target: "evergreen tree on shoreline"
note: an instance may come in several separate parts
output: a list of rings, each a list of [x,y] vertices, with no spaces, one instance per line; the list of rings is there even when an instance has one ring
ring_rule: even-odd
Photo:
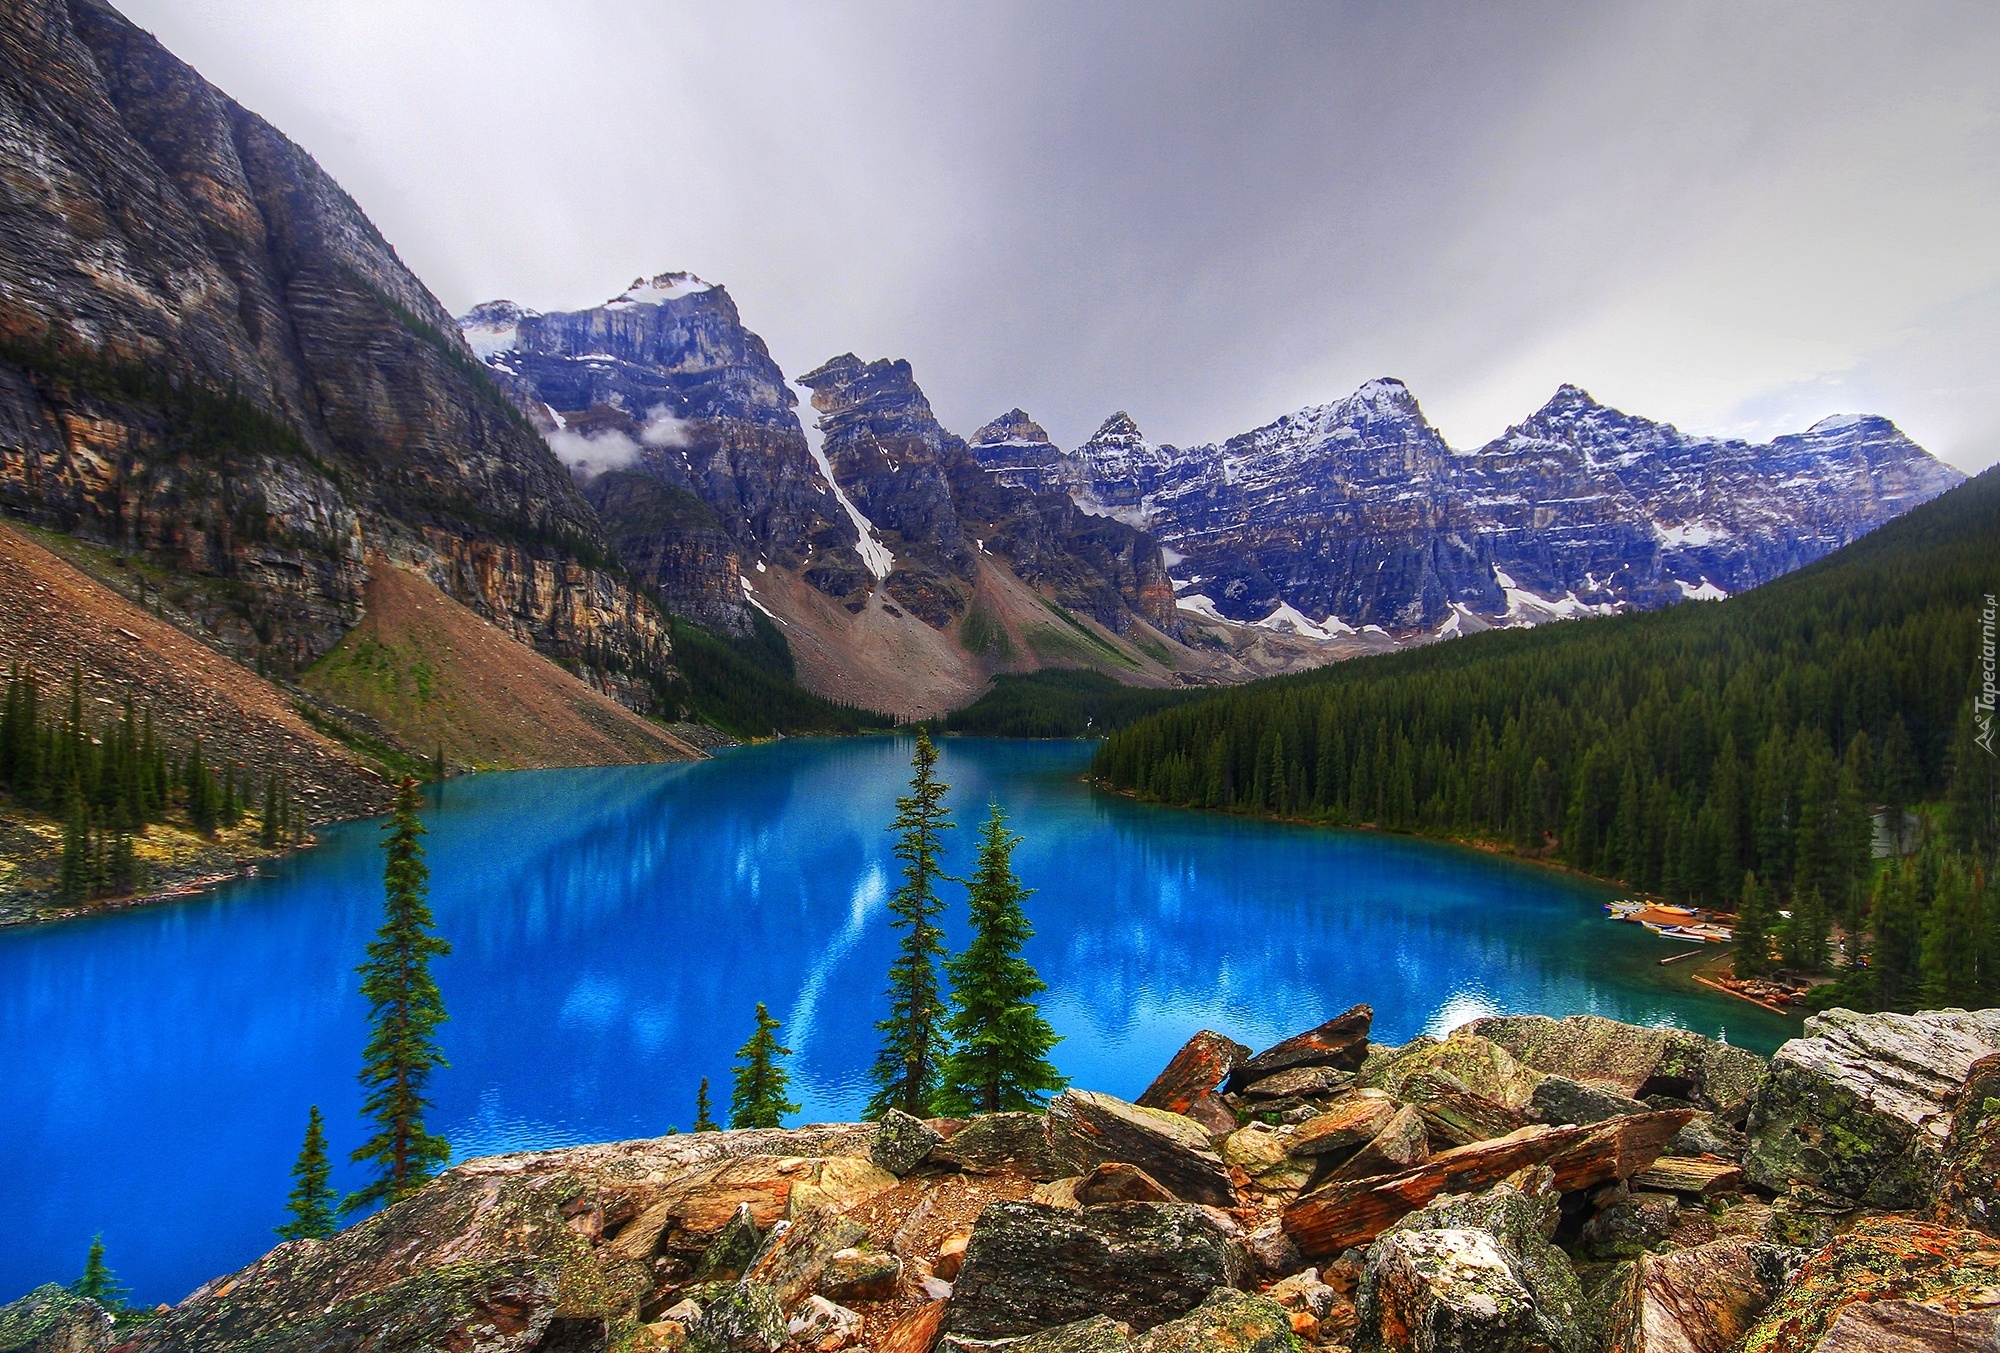
[[[447,1018],[440,993],[430,970],[430,959],[450,953],[450,945],[434,933],[434,921],[426,899],[428,873],[419,839],[425,831],[417,818],[418,790],[415,780],[407,776],[400,782],[388,831],[384,921],[361,967],[361,991],[370,1003],[371,1030],[359,1079],[369,1093],[362,1112],[376,1123],[376,1132],[350,1155],[354,1162],[375,1166],[377,1179],[342,1202],[343,1213],[396,1202],[418,1191],[450,1157],[448,1141],[425,1130],[423,1114],[431,1106],[424,1094],[432,1071],[448,1065],[434,1041],[435,1028]]]
[[[336,1229],[334,1210],[335,1196],[330,1187],[330,1165],[327,1153],[323,1122],[319,1109],[315,1104],[310,1108],[308,1124],[301,1151],[292,1169],[295,1186],[286,1203],[293,1220],[275,1230],[283,1239],[322,1238],[333,1234]]]
[[[1739,977],[1767,975],[1772,969],[1771,946],[1771,912],[1765,893],[1754,872],[1746,872],[1743,878],[1737,923],[1734,930],[1735,951],[1734,972]]]
[[[942,1087],[934,1102],[950,1114],[1040,1110],[1047,1096],[1068,1084],[1046,1055],[1059,1039],[1032,999],[1047,987],[1020,953],[1033,932],[1021,905],[1031,893],[1022,888],[1011,864],[1012,851],[1022,838],[1007,831],[1005,813],[994,803],[981,833],[977,866],[968,887],[973,937],[963,952],[944,963],[952,982],[954,1010],[945,1025],[954,1043],[942,1066]]]
[[[785,1100],[789,1077],[780,1060],[790,1055],[791,1050],[779,1044],[775,1035],[781,1023],[769,1015],[764,1003],[758,1002],[755,1013],[756,1028],[750,1039],[738,1051],[739,1064],[735,1068],[731,1107],[731,1128],[781,1128],[783,1115],[797,1112],[800,1105]]]
[[[935,885],[946,876],[941,872],[942,832],[953,827],[942,800],[950,787],[934,778],[937,753],[926,732],[919,731],[912,761],[911,793],[897,799],[898,814],[892,828],[900,834],[894,852],[903,863],[903,882],[889,903],[893,926],[905,932],[889,977],[890,1016],[876,1024],[885,1037],[870,1075],[878,1088],[865,1109],[871,1119],[894,1107],[917,1117],[931,1117],[945,1050],[942,1022],[945,1012],[938,967],[945,954],[942,931],[935,921],[944,909]]]
[[[70,1286],[71,1292],[78,1296],[94,1300],[115,1314],[125,1311],[129,1289],[119,1283],[104,1261],[105,1249],[101,1233],[94,1236],[88,1251],[84,1272]]]
[[[708,1078],[702,1077],[699,1082],[696,1099],[696,1118],[692,1129],[695,1133],[717,1131],[717,1126],[713,1120]]]

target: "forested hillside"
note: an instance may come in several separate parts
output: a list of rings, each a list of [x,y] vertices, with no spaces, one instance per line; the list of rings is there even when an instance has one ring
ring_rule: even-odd
[[[1754,873],[1751,905],[1864,921],[1871,881],[1871,807],[1898,823],[1906,807],[1941,798],[1941,844],[1970,862],[1925,864],[1920,889],[1958,886],[1975,900],[1989,891],[2000,783],[1995,760],[1972,742],[1981,607],[2000,584],[2000,472],[1990,471],[1811,567],[1733,600],[1526,631],[1498,632],[1255,685],[1160,713],[1108,738],[1094,766],[1104,783],[1164,802],[1492,840],[1677,899],[1734,909]],[[1962,994],[1995,983],[2000,907],[1969,907],[1952,925],[1984,958]]]

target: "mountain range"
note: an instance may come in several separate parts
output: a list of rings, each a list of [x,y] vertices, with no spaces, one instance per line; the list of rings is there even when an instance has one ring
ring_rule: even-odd
[[[1181,670],[1233,676],[1243,662],[1188,661],[1204,642],[1242,658],[1244,626],[1305,641],[1255,671],[1474,631],[1730,596],[1824,555],[1963,479],[1878,416],[1838,416],[1767,444],[1702,437],[1606,407],[1572,384],[1504,435],[1470,452],[1449,447],[1400,380],[1372,380],[1343,400],[1302,410],[1220,443],[1184,449],[1148,442],[1129,414],[1114,413],[1084,445],[1065,452],[1019,407],[960,439],[940,425],[906,362],[841,355],[796,379],[797,417],[763,341],[744,328],[724,289],[681,272],[644,278],[596,309],[544,316],[507,301],[486,302],[459,320],[468,340],[573,463],[628,558],[661,559],[660,589],[716,625],[742,624],[735,587],[742,557],[799,569],[818,591],[857,611],[872,582],[931,630],[961,629],[974,610],[978,554],[1000,559],[1014,578],[1118,635],[1151,637]],[[702,501],[715,529],[633,515],[634,476]],[[812,538],[767,505],[777,478],[820,507]],[[791,628],[802,616],[767,598],[758,603]],[[731,448],[768,448],[751,464]]]
[[[1087,666],[1140,686],[1234,681],[1478,629],[1735,593],[1820,556],[1960,479],[1880,418],[1838,418],[1763,446],[1701,438],[1600,406],[1572,386],[1495,442],[1468,453],[1447,446],[1402,384],[1388,379],[1212,446],[1156,446],[1122,413],[1068,451],[1018,408],[964,438],[941,424],[907,361],[839,355],[802,374],[783,372],[723,287],[681,271],[643,277],[599,306],[549,315],[497,300],[454,319],[312,157],[99,0],[23,0],[0,23],[0,512],[102,550],[98,579],[296,694],[430,755],[444,719],[409,712],[435,689],[418,634],[490,626],[541,654],[549,681],[575,679],[643,715],[687,713],[692,675],[674,636],[703,644],[702,679],[727,684],[733,661],[854,706],[930,716],[966,702],[1000,672]],[[423,582],[470,618],[438,629],[408,589],[379,588],[385,569]]]

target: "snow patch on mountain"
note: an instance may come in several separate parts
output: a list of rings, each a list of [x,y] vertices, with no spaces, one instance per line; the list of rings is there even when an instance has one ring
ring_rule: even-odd
[[[668,272],[649,278],[637,278],[623,293],[607,302],[604,308],[615,310],[626,309],[642,305],[658,305],[713,290],[713,286],[689,272]]]
[[[812,404],[812,390],[793,383],[792,388],[799,397],[799,416],[813,461],[837,501],[856,528],[859,535],[854,548],[864,564],[878,580],[887,579],[893,567],[894,556],[880,541],[871,522],[850,499],[837,480],[824,450],[824,438],[818,415]]]

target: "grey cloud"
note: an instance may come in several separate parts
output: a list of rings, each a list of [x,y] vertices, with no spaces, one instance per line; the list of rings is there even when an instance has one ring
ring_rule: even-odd
[[[1017,403],[1071,445],[1114,408],[1129,408],[1155,440],[1206,441],[1389,373],[1407,380],[1455,444],[1476,445],[1572,379],[1609,401],[1701,431],[1769,434],[1839,411],[1881,411],[1965,469],[2000,459],[2000,234],[2000,11],[1986,3],[1371,4],[665,5],[643,0],[548,4],[134,0],[127,9],[217,82],[315,151],[453,310],[499,295],[547,309],[598,303],[632,275],[684,268],[724,282],[790,374],[843,350],[908,357],[946,422],[964,432]]]

